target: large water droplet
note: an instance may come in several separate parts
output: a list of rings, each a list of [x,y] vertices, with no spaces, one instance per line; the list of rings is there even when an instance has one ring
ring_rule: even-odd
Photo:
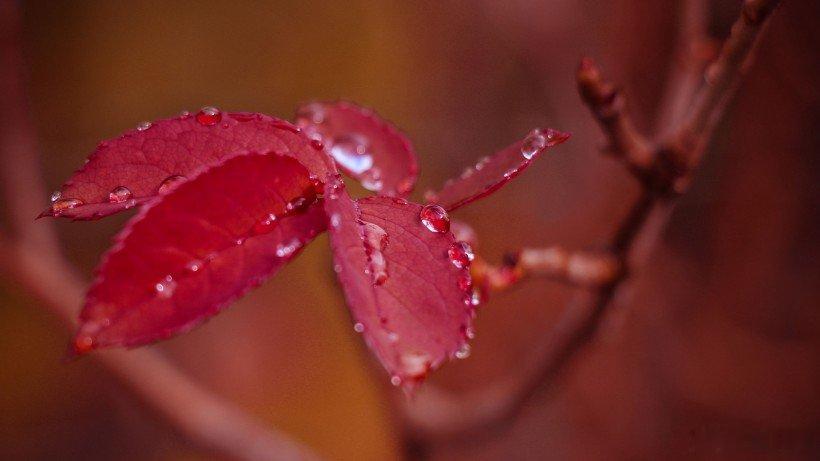
[[[449,217],[445,209],[439,205],[434,204],[430,204],[423,207],[420,212],[420,218],[423,225],[432,232],[443,233],[448,231],[450,227],[450,222]]]
[[[281,258],[291,257],[301,246],[301,242],[297,239],[292,239],[291,241],[285,244],[281,244],[277,245],[276,250],[276,255]]]
[[[158,194],[163,194],[167,192],[179,184],[185,181],[187,179],[183,176],[179,175],[172,175],[165,179],[160,185],[158,189]]]
[[[112,190],[109,194],[109,203],[122,203],[127,201],[132,198],[132,192],[127,188],[123,186],[118,186]]]
[[[167,275],[163,280],[155,284],[155,291],[159,297],[164,298],[170,298],[173,294],[177,286],[177,282],[175,281],[171,275]]]
[[[468,343],[464,343],[454,354],[457,359],[465,359],[469,357],[471,352],[471,347]]]
[[[140,123],[139,123],[136,128],[139,131],[145,131],[152,127],[152,122],[148,121],[144,121]]]
[[[196,118],[198,123],[204,126],[211,126],[215,125],[220,122],[222,118],[222,114],[219,109],[214,107],[208,106],[209,107],[204,107],[197,113]]]
[[[78,199],[68,198],[70,199],[60,199],[54,202],[51,207],[52,213],[54,216],[58,216],[66,211],[77,207],[83,205],[82,201]]]
[[[386,231],[378,225],[369,222],[363,224],[364,237],[369,264],[368,271],[370,274],[374,285],[381,285],[388,279],[387,264],[383,251],[386,247],[389,240]]]
[[[521,145],[521,154],[526,159],[531,159],[542,149],[546,146],[546,140],[543,134],[540,130],[536,129],[530,132]]]
[[[468,267],[475,257],[474,253],[470,245],[465,242],[457,241],[452,244],[448,250],[448,255],[450,260],[454,266],[461,269],[462,268]]]
[[[348,133],[333,138],[330,142],[330,153],[339,165],[357,175],[361,174],[373,167],[373,156],[368,152],[369,146],[367,138],[355,133]]]

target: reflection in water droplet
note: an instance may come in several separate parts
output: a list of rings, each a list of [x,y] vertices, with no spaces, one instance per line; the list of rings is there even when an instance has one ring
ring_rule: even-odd
[[[540,130],[536,129],[530,132],[521,145],[521,154],[526,159],[531,159],[542,149],[546,146],[546,139]]]
[[[371,191],[375,192],[379,192],[383,189],[384,183],[382,177],[381,169],[377,167],[373,167],[363,172],[360,178],[360,181],[363,187]]]
[[[156,283],[154,289],[158,296],[162,298],[170,298],[173,294],[177,286],[177,282],[173,278],[171,275],[167,275],[161,282]]]
[[[185,181],[187,179],[183,176],[179,175],[172,175],[165,179],[160,185],[158,189],[158,194],[163,194],[167,192],[179,184]]]
[[[50,202],[53,203],[60,199],[62,195],[60,191],[55,191],[51,194],[50,198]]]
[[[448,256],[453,265],[458,268],[464,268],[469,266],[475,257],[474,253],[470,245],[465,242],[456,241],[452,244],[448,250]]]
[[[276,255],[281,258],[291,257],[301,246],[301,242],[295,238],[286,244],[281,244],[277,245],[276,250]]]
[[[127,201],[131,199],[132,195],[131,191],[127,188],[123,186],[118,186],[112,190],[109,194],[109,203],[122,203]]]
[[[222,118],[222,114],[220,110],[214,107],[208,106],[209,107],[204,107],[197,113],[196,118],[198,123],[204,126],[212,126],[220,122]]]
[[[371,276],[374,285],[382,285],[388,278],[387,263],[383,253],[389,241],[387,233],[384,229],[375,224],[367,222],[363,224],[363,228],[365,247],[368,258],[369,266],[366,270]]]
[[[365,328],[364,324],[360,322],[358,322],[354,324],[354,330],[355,332],[360,333],[364,332]]]
[[[460,349],[456,351],[454,355],[458,359],[465,359],[469,357],[471,352],[471,347],[469,344],[465,343],[460,347]]]
[[[145,131],[152,127],[152,122],[148,121],[144,121],[138,124],[136,129],[139,131]]]
[[[82,201],[78,199],[70,199],[61,199],[54,202],[51,207],[52,213],[54,216],[58,216],[66,211],[77,207],[83,205]]]
[[[420,218],[423,225],[432,232],[443,233],[448,231],[450,227],[450,222],[449,217],[445,209],[438,205],[434,204],[430,204],[423,207],[420,212]]]
[[[346,133],[335,137],[329,142],[330,146],[329,152],[339,165],[353,174],[359,175],[369,170],[373,167],[373,156],[368,152],[369,146],[367,138],[355,133]]]

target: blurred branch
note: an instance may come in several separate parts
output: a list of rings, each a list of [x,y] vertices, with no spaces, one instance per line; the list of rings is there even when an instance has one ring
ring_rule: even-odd
[[[583,59],[578,74],[579,91],[606,135],[610,148],[642,182],[644,188],[628,214],[615,229],[609,242],[610,258],[618,262],[606,267],[614,268],[611,281],[580,289],[554,326],[516,368],[521,371],[486,387],[457,397],[428,385],[415,400],[403,405],[407,443],[419,452],[421,447],[436,443],[451,443],[457,439],[475,440],[471,437],[482,430],[499,429],[514,418],[528,399],[539,390],[550,385],[573,356],[592,340],[604,314],[622,295],[625,284],[640,266],[659,237],[679,196],[687,190],[690,179],[713,135],[714,127],[724,114],[724,108],[750,61],[755,43],[779,0],[747,0],[719,56],[707,72],[706,85],[695,93],[702,71],[698,71],[697,77],[670,75],[670,94],[659,114],[680,122],[654,142],[647,141],[634,128],[624,110],[623,97],[603,78],[592,60]],[[521,252],[527,265],[542,268],[545,276],[566,275],[570,257],[564,250],[555,247]],[[682,33],[689,40],[699,40],[705,30],[705,14],[701,0],[690,0]],[[677,71],[693,72],[693,68],[684,66]],[[679,115],[687,106],[689,111],[685,116]]]
[[[76,328],[77,311],[82,303],[85,284],[61,254],[55,231],[50,221],[33,222],[46,194],[38,164],[36,139],[25,99],[19,5],[14,1],[0,1],[0,108],[0,172],[9,235],[0,234],[0,270],[63,322],[70,331]],[[122,388],[131,393],[192,445],[215,456],[244,460],[306,460],[319,459],[311,451],[278,432],[267,428],[240,409],[214,395],[187,377],[161,355],[151,350],[144,349],[129,351],[112,351],[90,355],[93,359],[122,384]]]

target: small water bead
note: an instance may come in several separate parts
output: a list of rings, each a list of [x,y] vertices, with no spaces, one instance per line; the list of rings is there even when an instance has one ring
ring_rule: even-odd
[[[61,191],[55,191],[51,194],[50,198],[50,202],[53,203],[57,201],[61,198],[62,194]]]
[[[195,260],[188,262],[185,267],[187,271],[193,272],[197,272],[202,269],[203,265],[203,262],[199,260]]]
[[[277,245],[275,253],[278,257],[283,258],[290,257],[301,247],[301,243],[298,239],[294,239],[286,244],[281,244]]]
[[[198,123],[204,126],[211,126],[215,125],[221,121],[222,117],[222,112],[217,108],[208,106],[203,108],[196,114],[196,119]]]
[[[401,377],[397,375],[393,375],[392,377],[391,375],[390,381],[392,385],[397,387],[401,385],[402,381],[402,379]]]
[[[546,146],[546,140],[543,134],[540,130],[536,129],[530,132],[523,142],[521,148],[521,154],[526,159],[531,159],[542,149]]]
[[[74,347],[75,351],[79,354],[83,354],[91,351],[94,347],[94,341],[92,337],[87,335],[83,335],[77,337],[74,342]]]
[[[179,114],[179,118],[182,120],[184,120],[188,119],[191,115],[189,111],[185,110]]]
[[[461,328],[462,333],[466,339],[474,339],[475,337],[475,333],[473,328],[469,326],[465,325]]]
[[[145,131],[152,127],[152,122],[148,121],[144,121],[140,123],[139,123],[136,128],[139,131]]]
[[[449,231],[450,225],[449,217],[445,209],[439,205],[434,204],[424,205],[419,214],[422,223],[430,232],[443,233]]]
[[[160,185],[158,189],[158,194],[163,194],[170,190],[174,187],[180,183],[185,181],[187,179],[183,176],[179,175],[172,175],[165,179]]]
[[[459,269],[467,267],[471,264],[475,257],[474,253],[470,245],[465,242],[457,241],[452,244],[448,250],[448,256],[453,265]]]
[[[388,280],[387,263],[383,251],[386,247],[389,241],[386,231],[378,225],[371,223],[363,223],[364,237],[366,244],[369,266],[366,270],[371,276],[374,285],[380,285]]]
[[[471,347],[468,343],[464,343],[454,354],[457,359],[465,359],[469,357],[471,352]]]
[[[177,282],[173,278],[171,275],[167,275],[161,282],[156,283],[154,288],[157,295],[163,298],[170,298],[173,294],[177,286]]]
[[[473,306],[478,306],[481,302],[481,298],[480,294],[478,290],[474,290],[470,299],[470,304]]]
[[[119,186],[110,191],[108,199],[110,203],[123,203],[130,200],[133,194],[129,189],[123,186]]]
[[[332,138],[329,143],[330,147],[329,151],[331,155],[338,164],[352,173],[358,175],[363,173],[373,167],[373,157],[369,152],[369,143],[366,137],[355,133],[350,133],[337,136]]]
[[[354,330],[355,332],[360,333],[364,332],[365,328],[364,324],[360,322],[358,322],[354,324]]]
[[[338,229],[341,224],[341,216],[337,213],[333,213],[330,217],[330,225],[332,229]]]
[[[273,230],[275,226],[277,220],[277,216],[273,213],[269,213],[266,217],[254,224],[251,232],[255,235],[260,235],[265,234]]]
[[[51,208],[53,215],[58,216],[68,210],[73,209],[84,204],[80,199],[59,199],[52,204]]]

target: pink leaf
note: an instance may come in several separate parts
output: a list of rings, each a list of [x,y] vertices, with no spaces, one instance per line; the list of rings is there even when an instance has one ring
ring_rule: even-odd
[[[381,195],[396,196],[405,196],[411,192],[417,179],[418,169],[415,152],[408,139],[395,126],[376,115],[373,111],[348,102],[313,102],[300,106],[297,110],[296,123],[310,135],[322,140],[328,153],[335,159],[338,166],[347,174],[361,182],[364,187]]]
[[[333,169],[331,162],[299,129],[289,122],[260,114],[248,113],[224,113],[212,108],[206,108],[194,115],[184,114],[175,118],[145,123],[113,140],[102,142],[90,157],[87,164],[75,173],[52,198],[54,204],[40,216],[60,216],[78,219],[93,219],[109,215],[145,202],[183,181],[204,166],[217,163],[223,159],[250,152],[273,152],[294,157],[318,177],[323,177]]]
[[[398,198],[368,197],[355,202],[349,197],[341,182],[333,184],[329,181],[330,192],[325,196],[325,208],[330,221],[329,229],[334,255],[335,266],[355,322],[354,330],[362,333],[368,345],[391,375],[393,384],[402,385],[409,390],[423,380],[429,370],[437,368],[450,357],[466,357],[469,351],[466,339],[472,336],[472,319],[475,308],[472,302],[472,290],[468,268],[455,265],[448,254],[456,241],[450,231],[436,232],[429,230],[420,220],[421,206]]]
[[[537,129],[532,131],[526,138],[511,145],[490,157],[484,157],[475,166],[467,168],[459,178],[448,180],[439,192],[430,192],[424,195],[428,202],[439,204],[449,211],[453,210],[496,191],[519,174],[531,164],[537,156],[547,149],[563,142],[569,138],[569,134],[547,128],[542,130]]]
[[[118,345],[135,346],[171,336],[190,329],[216,313],[233,300],[272,274],[292,258],[325,227],[326,218],[307,169],[293,158],[272,154],[247,154],[230,158],[177,187],[143,209],[118,236],[115,245],[103,259],[81,315],[81,326],[73,345],[75,353],[83,353],[97,347]]]

